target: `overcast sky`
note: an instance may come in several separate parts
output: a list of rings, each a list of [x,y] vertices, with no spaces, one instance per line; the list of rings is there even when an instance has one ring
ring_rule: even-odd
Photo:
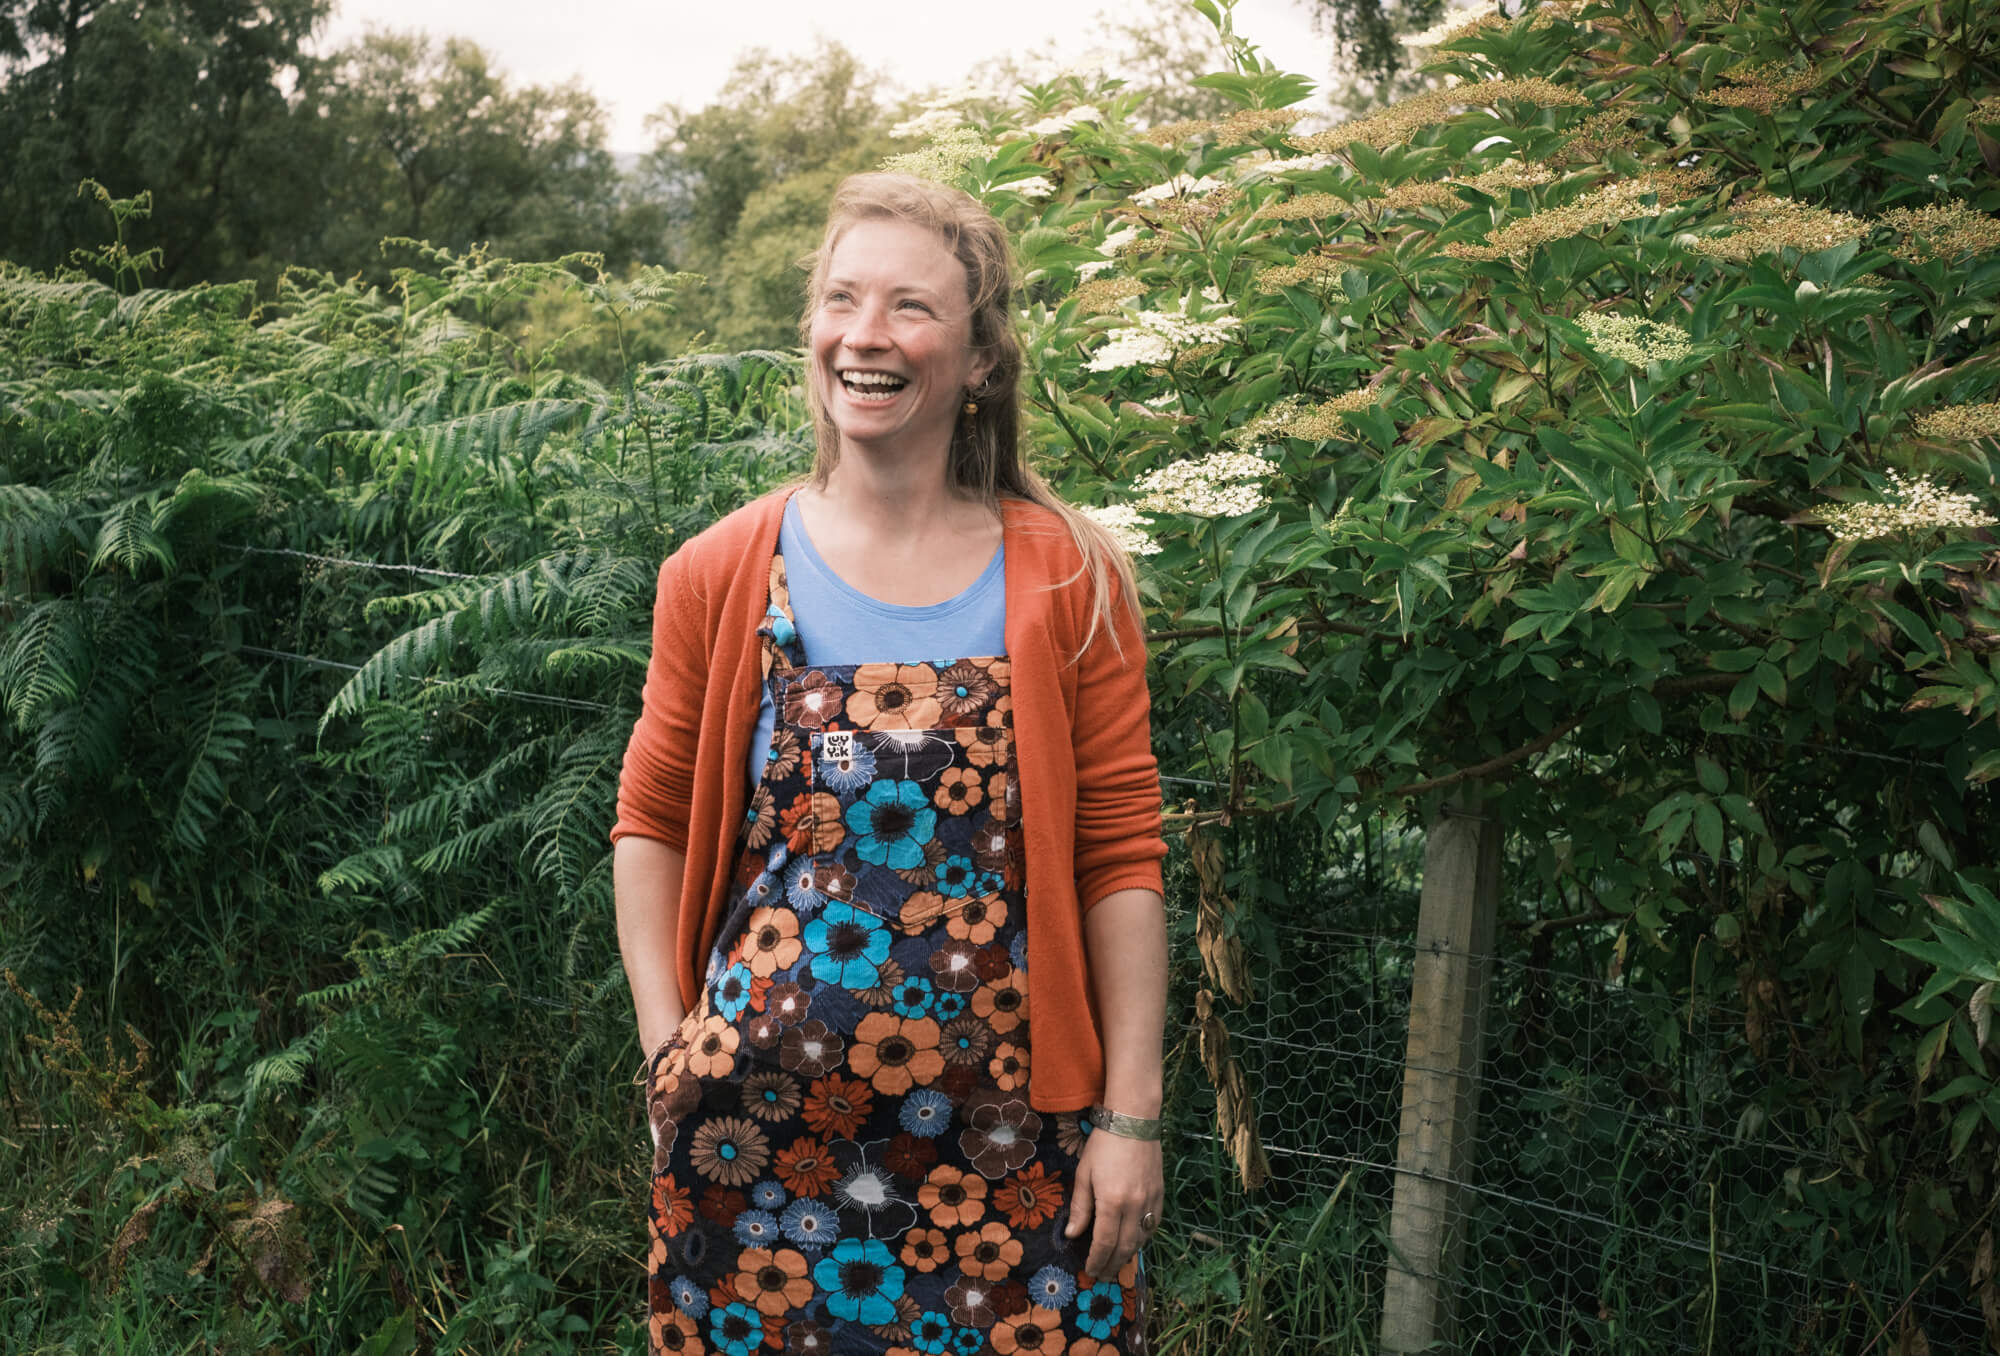
[[[1052,38],[1080,57],[1090,43],[1094,13],[1155,14],[1172,0],[1003,0],[996,4],[957,4],[947,0],[837,0],[560,0],[532,4],[519,0],[340,0],[316,48],[323,51],[343,45],[373,26],[472,38],[518,83],[553,84],[576,76],[604,102],[610,112],[610,148],[618,152],[650,149],[642,121],[665,102],[697,108],[715,99],[738,53],[755,45],[786,52],[809,51],[820,34],[840,42],[908,89],[953,82],[977,62],[1007,47],[1037,50]],[[1329,42],[1312,34],[1307,7],[1297,0],[1239,0],[1235,27],[1281,66],[1319,79],[1325,74]]]

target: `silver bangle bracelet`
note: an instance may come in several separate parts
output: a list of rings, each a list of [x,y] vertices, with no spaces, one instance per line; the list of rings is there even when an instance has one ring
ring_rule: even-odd
[[[1120,1137],[1143,1141],[1159,1141],[1162,1137],[1160,1120],[1131,1116],[1098,1104],[1088,1114],[1093,1128]]]

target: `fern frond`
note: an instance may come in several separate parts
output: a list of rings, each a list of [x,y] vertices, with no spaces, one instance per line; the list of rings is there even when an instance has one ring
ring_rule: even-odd
[[[534,825],[527,845],[537,874],[568,891],[578,887],[597,859],[610,853],[603,832],[611,820],[624,745],[612,722],[604,722],[571,747],[560,760],[549,786],[533,805]]]
[[[53,495],[37,485],[0,484],[0,551],[4,553],[11,577],[23,578],[34,571],[56,565],[67,550],[84,547],[87,537],[84,530]]]
[[[214,823],[227,796],[222,770],[240,761],[244,743],[254,731],[253,720],[244,712],[253,707],[259,683],[257,674],[243,670],[212,685],[203,720],[193,734],[189,752],[189,763],[171,823],[171,835],[179,845],[194,852],[206,845],[206,828]]]
[[[62,598],[41,603],[29,610],[0,651],[0,701],[23,729],[44,718],[56,704],[74,701],[92,674],[92,656],[79,606],[72,599]]]
[[[172,573],[175,562],[172,546],[155,527],[150,493],[130,498],[115,506],[100,525],[89,567],[94,570],[111,561],[121,565],[128,574],[137,575],[146,561],[154,561],[164,573]]]
[[[360,891],[379,887],[392,883],[405,875],[404,855],[401,848],[393,846],[375,846],[352,854],[322,873],[317,880],[318,887],[327,895],[341,889]]]

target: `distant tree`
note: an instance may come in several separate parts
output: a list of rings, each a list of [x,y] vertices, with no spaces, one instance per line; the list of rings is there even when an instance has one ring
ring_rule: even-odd
[[[0,146],[6,147],[6,173],[0,177],[0,255],[43,269],[66,264],[73,248],[98,242],[99,219],[75,194],[80,179],[95,178],[120,197],[151,188],[155,207],[142,242],[162,249],[164,283],[179,283],[252,271],[295,233],[306,201],[298,192],[294,110],[284,91],[297,83],[304,61],[300,47],[331,7],[331,0],[0,0]]]
[[[328,145],[320,173],[325,209],[321,234],[307,255],[313,262],[342,269],[371,266],[381,237],[400,234],[459,249],[480,242],[512,257],[543,257],[579,249],[603,249],[610,242],[619,178],[605,143],[608,128],[602,104],[579,84],[512,86],[478,45],[458,37],[437,41],[421,33],[373,32],[312,67],[301,100],[316,116]]]
[[[648,121],[657,145],[641,162],[637,191],[659,204],[667,229],[666,251],[673,267],[706,274],[711,284],[687,299],[687,322],[738,347],[792,343],[800,296],[797,257],[816,245],[833,185],[845,174],[871,168],[894,148],[887,134],[888,112],[878,95],[888,80],[863,66],[856,54],[836,43],[824,42],[811,54],[782,58],[760,49],[743,54],[725,83],[726,97],[694,112],[667,104]]]
[[[982,88],[1005,92],[1023,84],[1044,83],[1062,71],[1079,66],[1097,66],[1126,80],[1129,88],[1143,93],[1133,116],[1147,125],[1222,116],[1236,106],[1222,93],[1195,85],[1195,79],[1224,68],[1227,61],[1213,26],[1188,5],[1162,6],[1140,18],[1098,14],[1082,59],[1077,58],[1074,42],[1059,44],[1053,38],[1035,49],[993,56],[974,67],[971,80]]]
[[[1446,0],[1301,0],[1310,12],[1316,31],[1332,34],[1336,42],[1335,62],[1337,72],[1360,81],[1364,93],[1375,90],[1388,91],[1412,64],[1400,39],[1405,34],[1421,31],[1445,14]]]

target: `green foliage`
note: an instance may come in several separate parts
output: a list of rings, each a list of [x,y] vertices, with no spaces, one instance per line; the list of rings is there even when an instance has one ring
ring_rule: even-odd
[[[8,1347],[119,1333],[147,1348],[238,1342],[338,1349],[440,1332],[453,1348],[579,1347],[627,1313],[637,1104],[573,1091],[626,1064],[629,1019],[612,935],[606,825],[650,639],[650,590],[668,546],[802,464],[793,360],[777,353],[618,363],[607,382],[569,372],[495,328],[527,294],[558,300],[587,344],[621,355],[636,323],[686,284],[659,271],[614,279],[583,255],[548,265],[426,248],[385,290],[296,273],[275,306],[253,311],[248,289],[163,290],[6,270],[0,277],[0,836],[4,958],[30,994],[90,990],[66,1049],[88,1051],[91,1027],[131,1022],[161,1057],[123,1077],[32,1058],[18,1038],[48,1026],[46,1008],[6,1008],[8,1079],[39,1124],[77,1122],[71,1087],[131,1090],[88,1134],[58,1139],[11,1124],[0,1158],[33,1185],[8,1201],[38,1222],[0,1264],[39,1299]]]
[[[1877,1337],[1904,1295],[1974,1294],[2000,1131],[1985,1038],[2000,745],[2000,586],[1978,518],[1993,513],[2000,24],[1968,7],[1728,6],[1549,6],[1445,42],[1429,74],[1466,82],[1327,133],[1286,116],[1310,88],[1216,25],[1230,65],[1198,87],[1236,110],[1157,145],[1129,121],[1146,92],[1065,74],[1011,107],[965,105],[986,151],[965,172],[1012,228],[1027,285],[1027,421],[1044,469],[1074,502],[1138,513],[1162,768],[1198,790],[1173,821],[1215,835],[1249,986],[1272,1011],[1369,1011],[1386,976],[1332,973],[1306,994],[1267,984],[1300,927],[1379,929],[1395,911],[1332,860],[1358,826],[1415,824],[1474,786],[1510,830],[1507,928],[1543,972],[1556,948],[1630,1008],[1620,1039],[1562,1068],[1534,1046],[1530,980],[1498,1068],[1542,1103],[1493,1120],[1521,1180],[1561,1187],[1582,1150],[1621,1166],[1575,1189],[1598,1217],[1684,1231],[1725,1226],[1738,1253],[1785,1255],[1840,1297],[1773,1321],[1731,1312],[1709,1254],[1601,1266],[1598,1312],[1539,1277],[1480,1273],[1496,1300],[1483,1349],[1853,1350]],[[147,288],[145,250],[121,237],[89,278],[0,267],[0,898],[7,958],[35,994],[83,984],[103,1032],[129,1021],[160,1053],[147,1096],[81,1137],[0,1137],[32,1228],[0,1265],[37,1278],[35,1328],[174,1349],[207,1340],[400,1350],[431,1332],[468,1347],[634,1345],[637,1106],[593,1094],[630,1063],[603,834],[645,657],[653,571],[674,543],[805,462],[796,362],[783,352],[677,356],[684,277],[397,242],[382,285],[296,270],[262,310],[248,288]],[[811,233],[812,176],[892,150],[854,65],[776,72],[741,105],[688,116],[655,166],[723,284],[777,345],[792,332],[776,258]],[[1377,1267],[1325,1265],[1375,1246],[1370,1203],[1275,1185],[1232,1209],[1254,1256],[1191,1241],[1172,1258],[1163,1331],[1188,1350],[1285,1325],[1367,1343]],[[1567,1111],[1573,1091],[1731,1142],[1706,1158]],[[1211,1141],[1182,1139],[1175,1184],[1190,1215],[1228,1197],[1242,1164]],[[74,1083],[8,1041],[8,1074],[47,1123],[75,1124]],[[1257,1091],[1325,1086],[1277,1041],[1236,1050]],[[1217,936],[1182,919],[1178,995],[1213,986]],[[1205,1123],[1206,1057],[1179,1052],[1181,1134]],[[290,1299],[299,1247],[331,1299]],[[1497,1234],[1534,1222],[1502,1201],[1478,1220]],[[1779,1181],[1743,1169],[1750,1151],[1790,1157]],[[1084,103],[1102,116],[1026,133]]]

